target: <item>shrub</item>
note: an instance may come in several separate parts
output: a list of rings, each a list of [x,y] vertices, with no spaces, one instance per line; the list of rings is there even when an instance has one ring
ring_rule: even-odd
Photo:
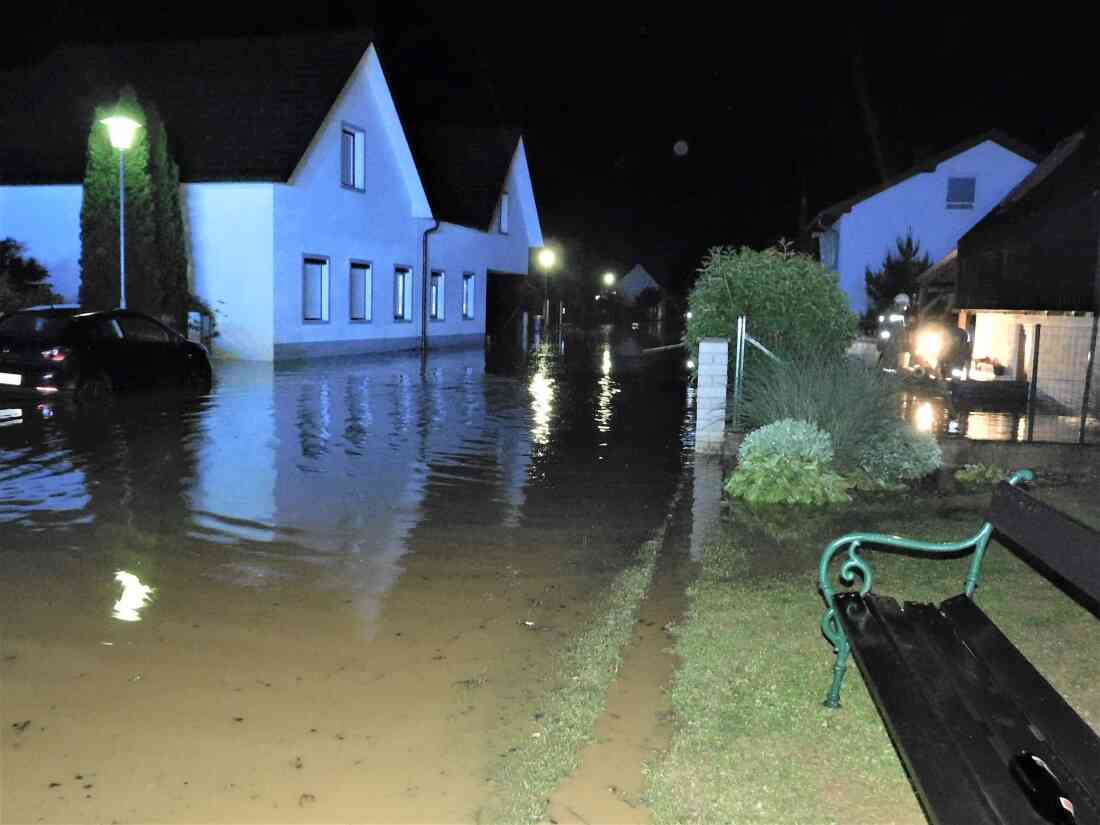
[[[734,335],[738,316],[748,316],[751,334],[773,352],[786,359],[817,357],[830,359],[842,356],[856,334],[857,319],[850,309],[845,295],[838,285],[837,276],[811,257],[780,248],[758,251],[747,248],[715,247],[708,252],[698,272],[698,279],[689,297],[691,315],[684,340],[697,353],[699,338],[711,336],[728,338]]]
[[[904,482],[923,478],[943,466],[943,454],[934,437],[927,433],[919,432],[909,425],[898,422],[881,437],[866,442],[861,450],[858,468],[872,482],[885,487],[896,486]]]
[[[746,374],[744,402],[740,411],[735,411],[742,425],[763,426],[779,420],[791,418],[811,423],[830,436],[837,468],[850,472],[858,466],[862,445],[886,437],[897,425],[897,381],[891,376],[856,359],[841,358],[834,360],[822,360],[776,363],[758,363]]]
[[[833,453],[828,435],[807,422],[784,420],[763,427],[747,436],[740,450],[738,467],[726,483],[726,491],[753,505],[768,504],[794,504],[823,505],[848,501],[847,482],[830,467]]]
[[[980,464],[965,464],[954,473],[955,479],[961,484],[973,486],[982,486],[993,485],[1008,478],[1008,471],[999,465],[978,463]]]

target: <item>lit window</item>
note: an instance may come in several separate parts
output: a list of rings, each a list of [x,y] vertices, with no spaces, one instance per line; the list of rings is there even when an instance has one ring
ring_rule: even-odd
[[[411,268],[399,266],[395,268],[394,291],[394,320],[407,321],[412,319],[412,287]]]
[[[509,230],[509,194],[505,191],[501,197],[499,215],[499,222],[498,226],[500,234],[507,234]]]
[[[304,261],[303,274],[303,320],[308,321],[329,321],[329,275],[327,259],[318,257],[306,257]]]
[[[972,177],[952,177],[948,179],[946,208],[951,209],[973,209],[975,200],[976,179]]]
[[[367,263],[352,263],[350,268],[349,285],[350,307],[350,319],[354,321],[370,321],[372,317],[372,300],[373,296],[372,269],[371,265]]]
[[[445,316],[445,306],[444,273],[440,271],[433,271],[430,276],[429,311],[429,317],[433,320],[444,320]]]
[[[462,301],[462,317],[467,320],[475,318],[476,277],[474,273],[464,273],[463,278]]]
[[[344,187],[363,191],[365,187],[365,141],[363,131],[344,124],[341,131],[341,182]]]

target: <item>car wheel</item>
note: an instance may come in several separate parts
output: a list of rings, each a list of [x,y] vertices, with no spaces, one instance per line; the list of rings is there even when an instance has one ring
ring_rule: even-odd
[[[83,378],[77,387],[76,396],[79,401],[88,402],[95,402],[105,400],[113,391],[113,386],[108,374],[99,371]]]

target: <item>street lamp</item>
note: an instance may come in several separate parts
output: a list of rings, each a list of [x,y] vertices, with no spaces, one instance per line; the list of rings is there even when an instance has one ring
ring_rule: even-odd
[[[606,287],[610,287],[614,285],[615,281],[615,274],[609,271],[603,274],[603,282]]]
[[[131,147],[137,129],[141,128],[141,124],[125,116],[117,115],[99,121],[107,126],[112,147],[119,149],[119,218],[120,240],[120,308],[126,310],[125,281],[125,254],[124,241],[125,237],[124,228],[125,219],[124,214],[124,181],[125,177],[124,166],[124,152]]]
[[[549,278],[550,270],[557,264],[557,256],[553,249],[548,248],[544,248],[537,254],[537,261],[539,266],[544,272],[544,310],[543,317],[547,323],[549,319]]]

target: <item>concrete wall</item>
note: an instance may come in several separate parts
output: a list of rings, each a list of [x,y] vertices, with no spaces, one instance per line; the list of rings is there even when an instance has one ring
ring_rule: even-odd
[[[934,263],[945,256],[957,243],[959,238],[999,203],[1014,186],[1034,168],[1034,164],[994,142],[986,141],[943,162],[932,172],[918,174],[857,204],[834,224],[839,236],[837,265],[841,286],[847,294],[854,311],[866,310],[865,270],[879,270],[888,252],[896,251],[895,242],[912,228],[914,237]],[[975,177],[975,200],[973,209],[946,209],[947,182],[949,177]]]
[[[214,356],[222,358],[268,361],[273,359],[273,256],[274,184],[200,183],[181,185],[181,200],[188,230],[192,289],[215,311],[219,335],[213,342]]]
[[[78,296],[80,281],[80,213],[82,201],[82,184],[41,186],[0,186],[0,239],[11,237],[25,245],[27,252],[47,268],[53,289],[61,294],[67,302],[75,302]]]

